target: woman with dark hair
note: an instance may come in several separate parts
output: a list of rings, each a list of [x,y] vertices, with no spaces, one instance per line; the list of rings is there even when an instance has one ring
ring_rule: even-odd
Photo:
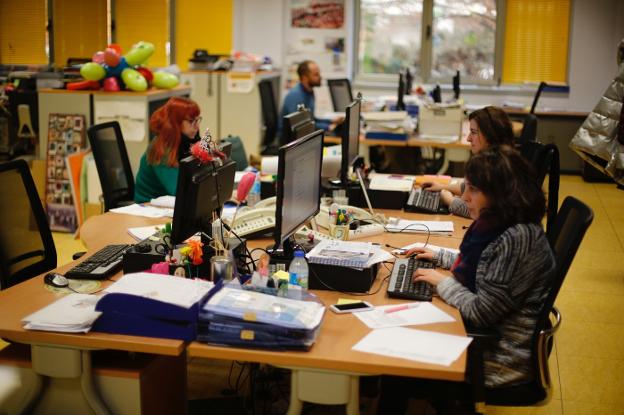
[[[492,146],[509,145],[513,145],[514,139],[511,121],[506,113],[498,107],[489,106],[469,113],[470,130],[467,139],[471,146],[470,149],[473,155],[483,150]],[[465,204],[459,197],[463,192],[463,180],[459,179],[454,179],[448,185],[444,185],[432,183],[424,183],[423,187],[430,191],[441,191],[440,202],[449,207],[450,212],[459,216],[470,217]]]
[[[458,309],[466,325],[473,327],[494,328],[501,337],[484,352],[486,387],[511,386],[533,378],[531,359],[531,338],[540,307],[547,295],[547,288],[554,275],[555,265],[554,257],[540,223],[545,212],[545,197],[529,165],[516,150],[508,146],[484,150],[474,155],[467,163],[463,199],[474,222],[468,229],[462,241],[459,254],[443,249],[436,253],[426,248],[411,249],[407,254],[431,261],[438,267],[449,269],[450,274],[434,269],[417,269],[412,277],[417,281],[425,281],[436,287],[438,295],[446,302]],[[390,377],[384,378],[379,413],[399,414],[404,412],[408,396],[414,394],[415,385],[422,391],[423,380]]]
[[[168,100],[166,104],[154,112],[150,120],[150,130],[157,135],[149,145],[146,153],[142,156],[135,183],[135,202],[140,203],[149,201],[153,198],[165,195],[175,195],[177,186],[179,161],[190,154],[190,146],[199,139],[198,135],[201,119],[199,106],[189,98],[173,97]]]

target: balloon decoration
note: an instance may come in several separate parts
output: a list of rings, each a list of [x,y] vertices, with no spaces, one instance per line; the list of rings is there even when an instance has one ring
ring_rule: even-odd
[[[154,52],[153,44],[141,41],[134,45],[130,51],[122,56],[122,48],[116,44],[111,44],[103,51],[96,52],[92,57],[92,61],[81,66],[80,74],[86,80],[67,84],[67,89],[73,90],[84,89],[100,89],[100,85],[106,91],[119,91],[125,88],[134,91],[145,91],[151,85],[161,89],[169,89],[178,85],[179,81],[176,75],[161,71],[153,73],[147,67],[142,66]]]

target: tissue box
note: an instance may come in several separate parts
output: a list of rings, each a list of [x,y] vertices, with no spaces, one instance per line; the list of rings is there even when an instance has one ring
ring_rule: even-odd
[[[461,128],[464,115],[464,109],[460,106],[439,106],[425,106],[420,108],[419,115],[419,130],[420,138],[442,139],[444,138],[448,139],[452,137],[459,140],[461,133]]]

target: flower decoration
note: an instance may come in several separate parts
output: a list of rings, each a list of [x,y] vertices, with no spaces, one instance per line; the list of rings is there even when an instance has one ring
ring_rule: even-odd
[[[209,130],[207,129],[203,137],[198,141],[191,146],[191,154],[201,162],[199,163],[205,164],[213,161],[214,160],[225,160],[226,156],[223,152],[220,151],[212,140],[212,137]]]
[[[199,265],[203,263],[203,249],[202,251],[203,243],[198,240],[192,240],[188,242],[188,246],[190,249],[187,256],[191,259],[193,265]]]

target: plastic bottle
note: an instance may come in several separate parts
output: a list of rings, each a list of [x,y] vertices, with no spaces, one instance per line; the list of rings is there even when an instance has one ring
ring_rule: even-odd
[[[256,173],[256,176],[253,184],[247,196],[247,206],[252,207],[256,205],[261,199],[261,188],[260,173]]]
[[[301,250],[296,250],[294,253],[294,257],[289,266],[290,282],[289,280],[290,285],[295,285],[299,286],[303,290],[307,290],[308,288],[309,271],[308,264],[305,258],[304,252]]]

